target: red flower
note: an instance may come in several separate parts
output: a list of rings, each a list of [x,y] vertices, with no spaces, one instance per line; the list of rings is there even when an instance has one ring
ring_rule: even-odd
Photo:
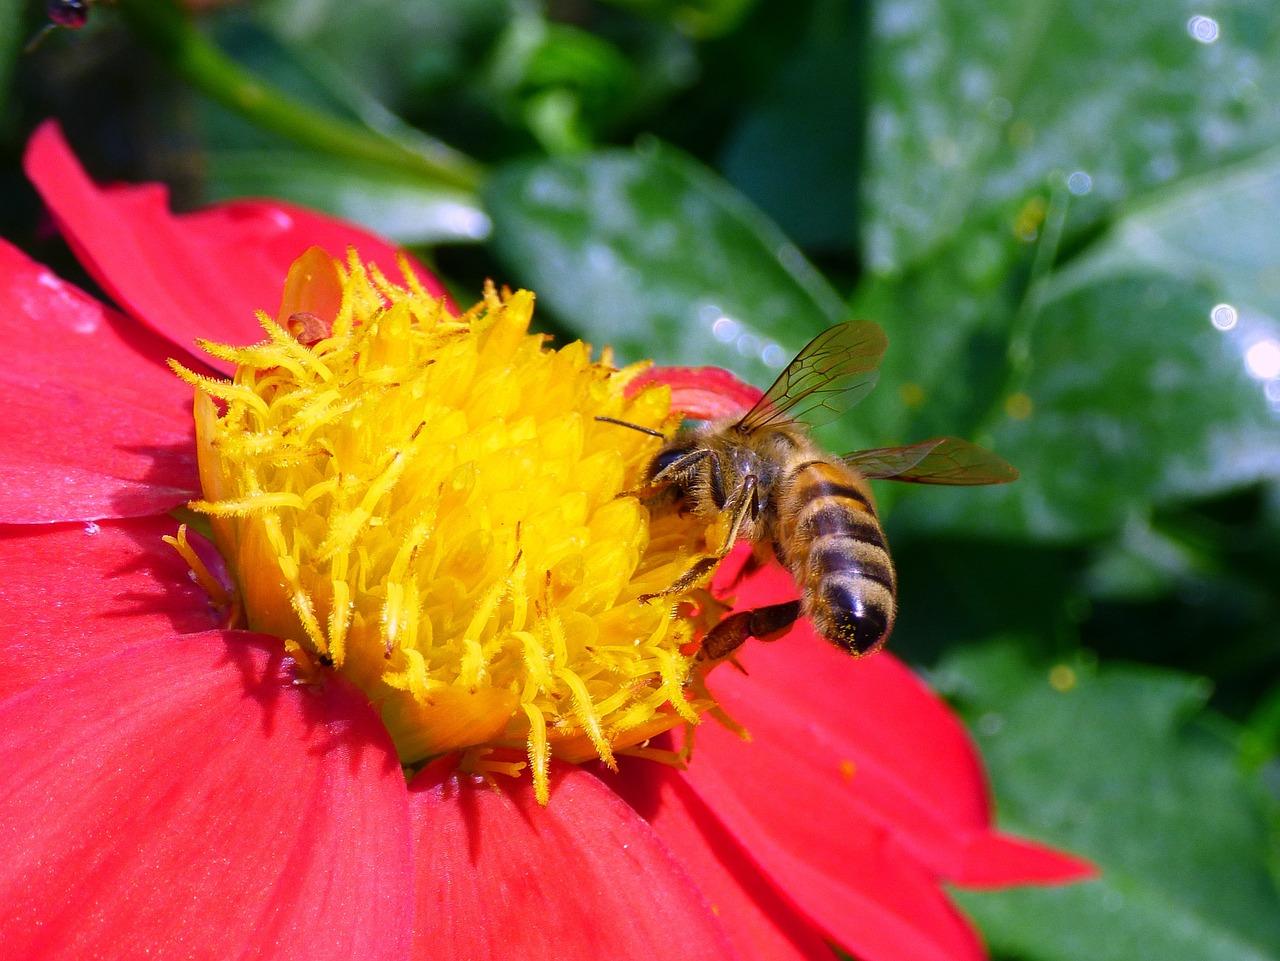
[[[157,186],[99,189],[85,177],[54,126],[41,127],[31,142],[26,168],[85,266],[126,314],[102,306],[6,244],[0,244],[0,331],[9,361],[0,372],[6,426],[0,430],[0,619],[0,957],[383,958],[830,958],[829,940],[870,961],[981,959],[980,940],[942,893],[940,881],[978,886],[1069,881],[1091,873],[1083,862],[992,831],[988,792],[975,751],[958,723],[909,671],[887,654],[854,662],[800,626],[784,641],[744,648],[745,674],[717,670],[710,683],[722,707],[752,735],[746,742],[715,722],[701,725],[688,771],[625,757],[618,776],[555,764],[550,806],[536,806],[528,779],[499,778],[496,788],[437,760],[406,784],[387,733],[361,694],[335,677],[320,686],[295,685],[278,639],[219,627],[205,595],[161,538],[176,526],[166,513],[198,495],[188,388],[169,373],[164,360],[201,337],[246,344],[260,337],[253,310],[275,304],[290,263],[311,244],[391,264],[394,250],[356,228],[277,202],[241,202],[175,218]],[[724,374],[668,373],[687,410],[744,400]],[[763,569],[734,588],[739,603],[755,606],[795,591],[779,569]]]

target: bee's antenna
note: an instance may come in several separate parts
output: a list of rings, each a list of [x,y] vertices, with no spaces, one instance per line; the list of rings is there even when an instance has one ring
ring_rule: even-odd
[[[601,422],[609,423],[625,427],[659,438],[665,439],[666,435],[659,431],[622,420],[606,416],[595,416],[595,420]]]

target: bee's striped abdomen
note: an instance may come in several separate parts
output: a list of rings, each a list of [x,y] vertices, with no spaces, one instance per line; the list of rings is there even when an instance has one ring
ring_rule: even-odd
[[[876,517],[866,481],[841,463],[813,461],[797,466],[786,484],[782,540],[786,545],[786,562],[797,582],[803,587],[806,613],[825,637],[854,654],[865,654],[879,647],[890,633],[896,610],[896,578],[882,529]]]

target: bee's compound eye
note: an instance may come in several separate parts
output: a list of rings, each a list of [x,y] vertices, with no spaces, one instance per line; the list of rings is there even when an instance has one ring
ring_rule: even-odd
[[[650,477],[655,477],[667,468],[690,453],[689,448],[673,447],[660,451],[654,458],[650,466],[649,473]]]

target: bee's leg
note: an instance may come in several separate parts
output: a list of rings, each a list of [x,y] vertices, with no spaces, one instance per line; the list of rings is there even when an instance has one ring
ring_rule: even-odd
[[[714,555],[707,555],[699,558],[678,578],[670,586],[659,592],[641,595],[638,599],[642,604],[663,597],[681,594],[685,593],[697,585],[700,581],[714,570],[721,558]]]
[[[732,511],[728,532],[719,550],[714,554],[701,557],[690,566],[679,578],[663,591],[640,596],[639,601],[645,603],[660,597],[682,594],[694,587],[713,570],[730,551],[735,543],[748,516],[755,518],[759,511],[756,476],[748,474],[743,484],[730,498],[725,507]],[[713,456],[714,452],[707,451]]]
[[[619,492],[615,498],[632,496],[645,499],[659,493],[707,457],[713,457],[718,470],[718,456],[715,451],[707,448],[698,448],[670,463],[641,487]]]
[[[790,628],[800,615],[801,601],[795,600],[736,613],[722,620],[704,637],[699,654],[702,658],[718,660],[729,655],[751,637],[766,640],[773,640]]]
[[[717,562],[728,554],[735,544],[748,517],[753,521],[759,516],[758,484],[756,476],[748,473],[743,483],[730,497],[725,505],[725,510],[729,512],[731,518],[728,531],[720,548],[714,556]]]

